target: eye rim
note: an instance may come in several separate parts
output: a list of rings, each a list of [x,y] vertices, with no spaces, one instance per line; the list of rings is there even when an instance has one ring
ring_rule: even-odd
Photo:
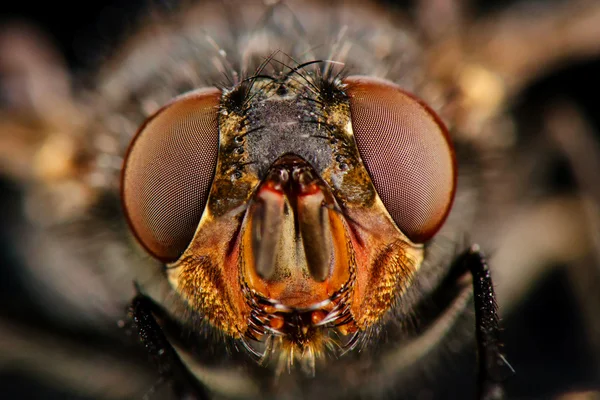
[[[184,93],[175,97],[155,111],[148,117],[144,121],[137,129],[135,133],[130,140],[123,157],[119,180],[120,186],[119,191],[121,207],[123,214],[129,228],[129,232],[135,237],[137,243],[150,255],[162,263],[169,264],[178,260],[185,249],[176,258],[172,257],[165,257],[158,254],[142,239],[131,218],[126,203],[126,194],[125,183],[126,179],[128,162],[135,145],[141,137],[146,128],[164,112],[182,101],[197,99],[201,97],[209,98],[214,96],[216,100],[215,103],[215,116],[217,131],[217,155],[214,168],[212,175],[214,179],[217,170],[220,147],[220,130],[218,121],[218,117],[223,91],[216,87],[204,87]],[[206,200],[205,209],[208,202],[212,185],[209,185]]]
[[[446,222],[455,202],[456,196],[458,176],[458,165],[456,155],[456,151],[448,128],[438,113],[434,110],[423,100],[412,93],[405,90],[399,85],[386,79],[362,75],[351,75],[344,78],[342,81],[344,91],[348,97],[350,108],[350,119],[355,143],[361,163],[367,171],[373,185],[387,213],[394,224],[413,244],[425,244],[438,234]],[[376,180],[370,170],[364,158],[357,141],[355,124],[352,115],[352,110],[353,106],[352,101],[355,96],[353,93],[353,88],[365,86],[375,86],[376,90],[392,90],[397,92],[409,99],[422,108],[439,129],[444,139],[450,160],[451,174],[450,190],[447,199],[446,206],[434,227],[427,230],[421,228],[422,233],[408,234],[396,220],[385,203],[375,182]]]

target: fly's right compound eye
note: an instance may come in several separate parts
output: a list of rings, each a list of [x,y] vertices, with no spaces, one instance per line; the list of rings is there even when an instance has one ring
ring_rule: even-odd
[[[388,81],[367,77],[355,76],[344,79],[350,99],[350,107],[353,132],[360,155],[371,177],[373,184],[390,215],[400,230],[415,243],[425,243],[442,227],[453,203],[456,186],[456,166],[454,151],[446,128],[435,112],[415,97],[405,92],[398,86]]]
[[[143,124],[133,139],[125,157],[122,174],[121,193],[124,210],[130,226],[137,239],[150,254],[164,262],[176,261],[191,242],[206,205],[217,162],[219,140],[218,111],[221,95],[221,90],[212,88],[198,91],[179,97],[158,111]]]

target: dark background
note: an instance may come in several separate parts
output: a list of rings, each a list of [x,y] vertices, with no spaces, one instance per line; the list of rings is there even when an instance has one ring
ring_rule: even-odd
[[[563,392],[576,388],[599,388],[598,362],[582,334],[582,324],[575,300],[567,281],[564,271],[558,268],[534,289],[534,294],[505,324],[504,336],[508,358],[518,373],[508,383],[509,392],[520,398],[539,398],[540,394]],[[30,23],[45,32],[64,55],[75,75],[83,75],[86,70],[94,69],[128,33],[134,31],[140,10],[150,5],[148,0],[67,2],[63,1],[39,2],[25,0],[6,2],[0,7],[0,25],[18,20]],[[598,76],[600,72],[600,59],[572,65],[542,77],[529,88],[514,106],[520,123],[533,123],[526,117],[537,111],[536,107],[551,98],[566,98],[577,103],[599,132],[600,116],[598,109]],[[61,393],[18,375],[6,375],[0,371],[0,398],[80,398],[69,394]],[[25,288],[10,278],[10,270],[15,264],[0,226],[0,299],[4,300],[0,306],[0,310],[6,306],[8,299],[17,297]],[[19,203],[19,190],[0,176],[0,208]],[[559,164],[551,174],[557,186],[570,184],[569,173]],[[495,0],[479,8],[480,13],[504,7],[515,2]],[[171,7],[167,1],[153,1],[150,6],[164,9]]]

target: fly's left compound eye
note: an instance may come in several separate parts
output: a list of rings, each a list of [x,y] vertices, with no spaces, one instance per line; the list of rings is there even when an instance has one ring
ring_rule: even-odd
[[[191,242],[205,207],[216,168],[219,142],[218,113],[221,92],[216,89],[205,89],[178,98],[158,111],[144,123],[133,139],[125,158],[122,176],[122,201],[127,219],[136,237],[149,253],[163,262],[176,261]]]
[[[444,124],[429,107],[391,82],[365,77],[349,77],[344,80],[350,100],[351,122],[358,150],[381,200],[399,229],[415,243],[423,243],[432,237],[439,229],[445,220],[453,202],[456,180],[454,152]]]

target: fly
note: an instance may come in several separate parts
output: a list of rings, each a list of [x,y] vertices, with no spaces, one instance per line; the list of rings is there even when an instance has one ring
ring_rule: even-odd
[[[457,394],[457,398],[503,399],[505,380],[514,373],[504,354],[493,275],[506,266],[493,264],[503,253],[486,258],[482,249],[493,251],[498,241],[486,226],[500,226],[490,213],[497,205],[518,203],[503,186],[511,157],[520,152],[507,104],[541,69],[571,52],[509,57],[501,43],[521,28],[519,43],[532,44],[525,24],[498,24],[499,32],[477,22],[467,37],[459,4],[420,3],[409,13],[388,13],[375,4],[359,2],[287,2],[268,3],[205,3],[167,17],[141,33],[97,75],[94,86],[77,98],[57,90],[44,91],[26,123],[12,110],[2,137],[7,146],[0,148],[7,175],[18,177],[27,189],[28,216],[42,242],[28,260],[49,266],[33,275],[65,304],[68,314],[88,318],[95,327],[116,319],[130,302],[130,321],[119,322],[143,342],[158,374],[178,398],[379,398],[383,396],[453,397],[435,387],[439,377],[452,375],[435,367],[449,352],[477,354],[472,394]],[[579,7],[597,15],[598,6],[583,1],[537,20],[559,26]],[[28,103],[7,85],[13,104]],[[583,40],[571,51],[592,51]],[[30,145],[19,142],[18,137],[33,137]],[[593,247],[582,244],[581,255]]]

